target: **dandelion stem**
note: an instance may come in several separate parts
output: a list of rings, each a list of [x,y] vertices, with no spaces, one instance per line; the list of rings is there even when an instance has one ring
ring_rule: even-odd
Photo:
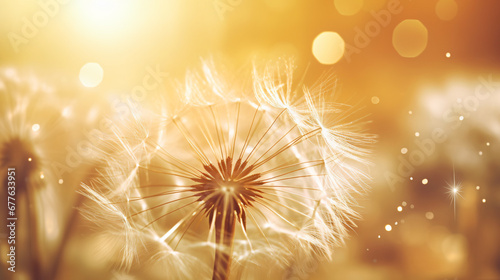
[[[38,232],[38,227],[36,211],[36,206],[33,196],[32,198],[31,190],[27,190],[28,184],[26,181],[26,185],[24,188],[26,196],[27,207],[28,217],[29,241],[30,255],[30,271],[32,279],[37,279],[41,274],[41,270],[39,260],[39,255]]]
[[[216,245],[214,265],[213,274],[212,280],[225,280],[229,279],[230,270],[231,266],[233,243],[235,228],[236,220],[237,216],[233,211],[228,213],[222,213],[216,217],[215,225],[216,239]],[[233,207],[229,207],[230,209]]]

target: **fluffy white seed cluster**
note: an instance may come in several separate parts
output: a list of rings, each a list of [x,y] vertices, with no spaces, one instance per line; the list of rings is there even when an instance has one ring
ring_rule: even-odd
[[[334,102],[335,79],[329,75],[312,87],[293,83],[294,67],[292,61],[282,61],[254,67],[251,71],[230,73],[217,69],[212,62],[204,62],[200,71],[190,71],[183,82],[174,87],[176,94],[166,93],[157,110],[147,110],[133,115],[134,119],[123,128],[116,128],[113,143],[114,153],[109,156],[101,178],[90,185],[85,185],[82,193],[97,203],[83,211],[87,217],[105,228],[106,249],[110,257],[128,269],[133,269],[137,259],[159,266],[159,275],[167,273],[173,278],[208,277],[222,265],[234,276],[242,277],[259,269],[263,271],[276,264],[285,265],[309,258],[330,257],[334,247],[342,244],[357,217],[355,196],[366,188],[369,147],[375,138],[363,131],[363,124],[353,118],[355,112],[350,106]]]

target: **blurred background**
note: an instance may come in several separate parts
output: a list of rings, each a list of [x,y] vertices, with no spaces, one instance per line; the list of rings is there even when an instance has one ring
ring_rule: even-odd
[[[161,91],[165,79],[181,79],[187,70],[199,66],[201,58],[222,57],[226,63],[236,67],[251,65],[252,61],[293,56],[299,78],[305,72],[305,82],[311,84],[326,72],[336,74],[338,98],[360,108],[370,122],[368,130],[378,135],[371,166],[372,190],[359,201],[362,219],[344,247],[338,248],[332,262],[311,263],[305,271],[288,271],[284,279],[368,279],[500,279],[500,112],[500,2],[493,0],[474,1],[452,0],[417,1],[413,0],[193,0],[143,1],[121,0],[1,0],[0,21],[0,66],[4,80],[0,88],[2,92],[11,90],[28,91],[21,101],[0,99],[2,129],[10,123],[19,124],[25,134],[3,129],[4,134],[23,135],[35,146],[21,150],[50,163],[46,165],[50,171],[35,175],[44,181],[39,206],[45,210],[57,206],[57,213],[37,214],[48,220],[36,226],[45,259],[39,266],[55,279],[129,279],[109,269],[109,264],[96,257],[95,242],[90,237],[93,230],[74,210],[85,202],[76,192],[79,182],[92,177],[99,156],[88,148],[97,137],[89,131],[106,125],[103,117],[132,94]],[[7,271],[7,231],[2,229],[2,279],[30,279],[30,274],[22,268],[29,258],[20,257],[15,275]],[[39,91],[49,92],[44,102],[60,108],[61,115],[52,119],[46,111],[18,105],[35,101],[30,94]],[[30,245],[30,225],[20,224],[18,240]],[[12,137],[6,135],[0,143],[5,154]],[[15,122],[18,112],[26,113],[21,122]],[[41,85],[46,83],[58,88],[50,91]],[[20,248],[19,255],[30,255]],[[1,200],[7,201],[3,190]]]

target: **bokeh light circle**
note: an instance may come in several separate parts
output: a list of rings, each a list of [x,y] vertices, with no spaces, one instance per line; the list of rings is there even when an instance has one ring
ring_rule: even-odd
[[[353,15],[359,12],[363,6],[363,0],[334,0],[334,5],[337,10],[341,15],[348,16]]]
[[[442,20],[447,21],[451,20],[456,17],[458,9],[457,3],[453,0],[439,0],[436,4],[435,11],[438,18]]]
[[[103,79],[103,70],[101,66],[97,63],[88,63],[81,67],[79,77],[81,83],[86,87],[95,87],[99,85],[102,81]]]
[[[341,36],[337,33],[328,31],[320,34],[314,39],[312,49],[313,54],[318,61],[323,64],[333,64],[339,61],[342,57],[344,53],[345,47],[345,43]]]
[[[38,124],[33,124],[32,126],[32,130],[35,132],[39,130],[40,129],[40,125]]]
[[[393,46],[400,56],[408,58],[413,58],[418,56],[424,51],[427,46],[428,38],[428,32],[426,27],[418,20],[412,19],[408,19],[399,23],[395,28],[393,32],[393,36],[392,40]]]

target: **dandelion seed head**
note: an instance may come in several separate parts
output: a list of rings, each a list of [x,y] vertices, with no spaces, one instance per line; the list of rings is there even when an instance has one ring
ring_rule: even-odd
[[[5,167],[16,167],[17,171],[23,174],[33,174],[37,170],[39,170],[39,157],[35,150],[33,144],[28,141],[24,140],[24,141],[18,138],[7,140],[0,144],[0,166]],[[28,158],[28,164],[25,164],[25,159]]]
[[[352,112],[349,106],[329,101],[322,86],[294,88],[292,63],[282,61],[277,64],[253,68],[253,96],[238,94],[247,90],[235,86],[214,70],[214,64],[202,65],[202,71],[189,71],[180,89],[182,109],[160,110],[162,115],[169,110],[172,117],[164,118],[157,134],[165,135],[161,141],[147,133],[138,133],[128,125],[125,131],[117,131],[117,146],[121,147],[107,164],[106,179],[89,186],[84,185],[84,194],[96,203],[103,220],[109,223],[111,217],[120,217],[122,225],[113,222],[114,228],[126,232],[125,249],[137,251],[124,254],[122,262],[128,268],[141,249],[137,239],[160,243],[165,252],[160,259],[172,259],[175,254],[196,259],[196,250],[208,249],[215,256],[213,273],[226,273],[216,267],[234,259],[243,263],[268,264],[263,259],[274,259],[277,264],[293,263],[295,258],[322,257],[331,258],[333,247],[342,245],[358,216],[354,209],[355,201],[353,196],[367,188],[368,175],[359,167],[368,164],[369,147],[374,138],[361,130],[362,124],[354,121],[342,123]],[[197,262],[181,263],[186,272],[192,270]],[[142,128],[148,120],[147,116],[137,123]],[[131,133],[142,138],[128,140]],[[326,81],[330,84],[336,80],[328,77]]]
[[[17,176],[31,179],[16,183],[20,192],[28,189],[27,182],[35,187],[47,185],[40,180],[46,177],[52,179],[52,170],[43,162],[54,158],[47,155],[51,148],[42,139],[48,136],[47,132],[41,129],[42,125],[48,124],[53,126],[52,131],[58,132],[60,127],[53,122],[56,108],[60,104],[55,100],[50,87],[44,85],[34,75],[27,73],[21,73],[13,68],[0,68],[0,108],[0,132],[0,167],[15,167]]]
[[[78,121],[65,119],[61,113],[73,103],[78,98],[78,94],[73,94],[71,99],[66,98],[65,85],[57,84],[58,88],[48,85],[45,79],[25,70],[10,68],[0,68],[0,129],[0,167],[15,167],[17,175],[27,179],[17,185],[21,189],[27,184],[36,188],[52,185],[57,185],[60,175],[55,173],[68,172],[69,166],[76,167],[80,161],[82,162],[87,159],[88,154],[80,151],[76,159],[68,163],[67,157],[69,149],[76,154],[77,144],[73,142],[77,136],[67,132],[76,127],[79,133],[85,129]],[[57,196],[56,192],[48,190],[46,195]],[[57,151],[53,151],[61,145],[68,147]],[[46,139],[57,139],[57,145]],[[87,109],[86,105],[81,107]]]

